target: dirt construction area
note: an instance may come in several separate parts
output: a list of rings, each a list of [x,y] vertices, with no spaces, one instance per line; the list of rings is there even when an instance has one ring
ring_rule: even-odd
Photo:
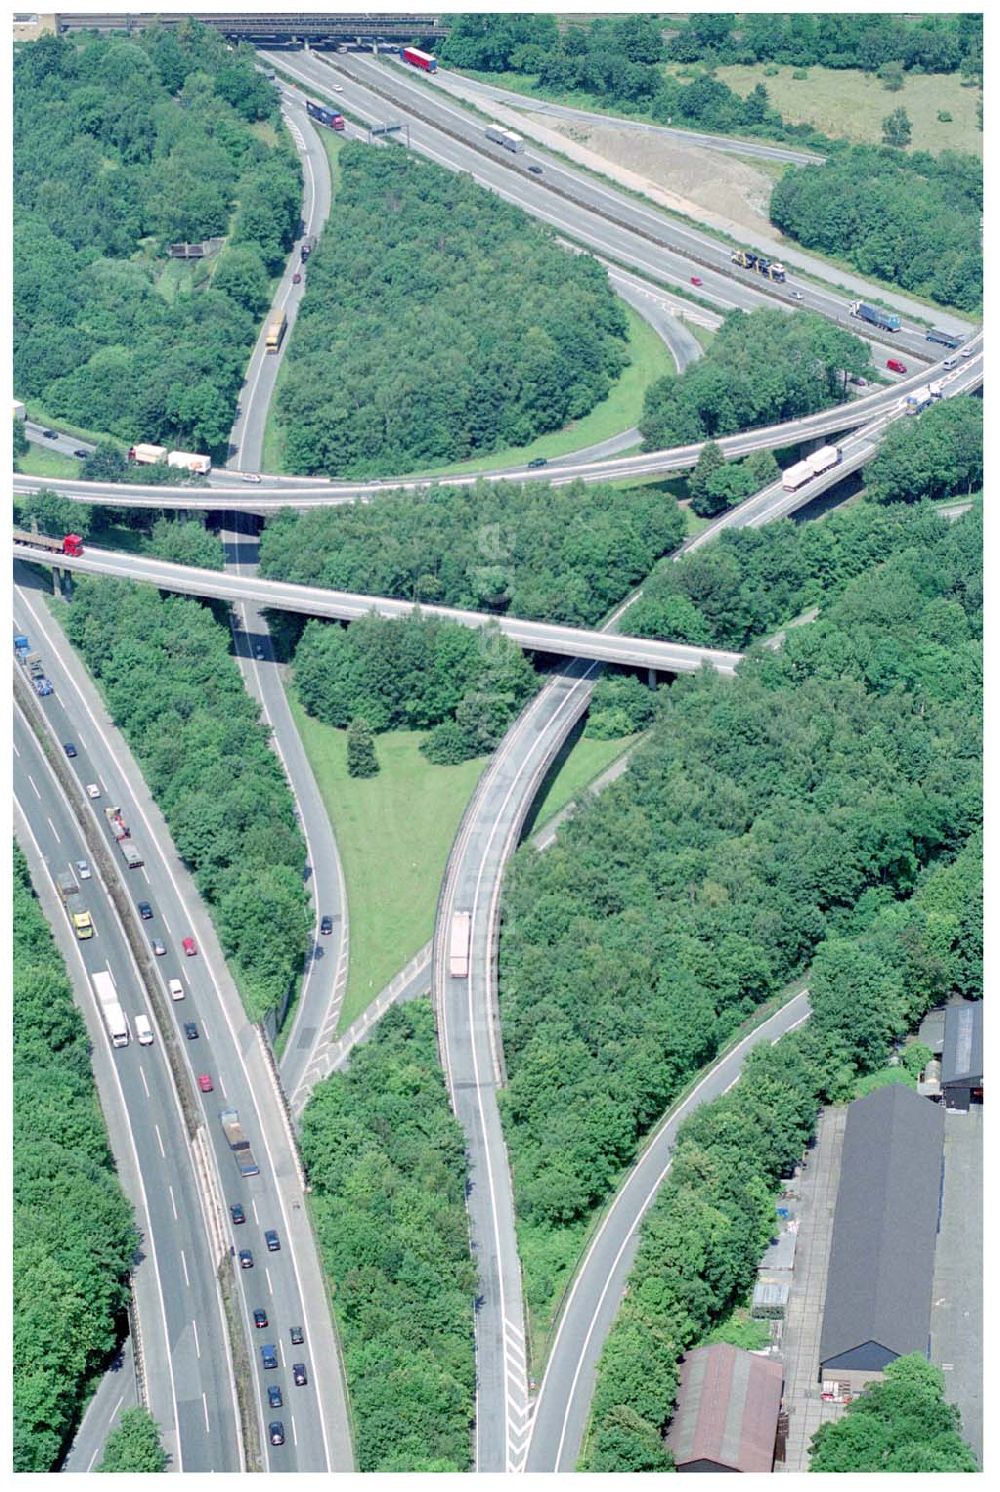
[[[657,133],[605,125],[591,127],[567,121],[558,121],[549,115],[531,115],[533,122],[565,137],[605,163],[617,169],[616,177],[633,186],[622,173],[629,173],[663,192],[674,210],[701,221],[712,219],[735,235],[758,233],[773,237],[775,231],[768,218],[768,205],[775,178],[767,171],[720,151],[681,144]]]

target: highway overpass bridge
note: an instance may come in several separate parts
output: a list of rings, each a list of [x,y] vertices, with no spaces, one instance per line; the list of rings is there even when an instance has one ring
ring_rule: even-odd
[[[446,36],[450,27],[450,17],[424,13],[393,15],[378,13],[352,13],[348,14],[280,12],[254,13],[198,13],[198,20],[216,29],[229,40],[244,40],[269,47],[300,46],[304,41],[316,48],[370,44],[374,41],[404,44],[418,40],[438,41]],[[104,32],[141,30],[155,24],[172,26],[187,18],[183,13],[57,13],[55,19],[56,30],[63,33],[86,29]]]

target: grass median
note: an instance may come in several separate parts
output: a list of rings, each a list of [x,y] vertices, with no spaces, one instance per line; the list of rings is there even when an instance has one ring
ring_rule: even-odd
[[[432,935],[439,888],[450,848],[466,805],[486,762],[485,757],[448,767],[430,764],[420,752],[421,732],[395,731],[376,736],[376,750],[381,769],[374,779],[349,778],[346,767],[346,731],[328,726],[305,714],[293,686],[288,688],[289,703],[336,836],[347,888],[350,951],[348,983],[339,1025],[344,1030]]]

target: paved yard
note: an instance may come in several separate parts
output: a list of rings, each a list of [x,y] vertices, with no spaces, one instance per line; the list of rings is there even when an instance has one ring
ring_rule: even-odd
[[[783,1404],[788,1414],[786,1461],[775,1465],[775,1471],[807,1472],[809,1440],[822,1423],[840,1418],[844,1406],[822,1401],[818,1372],[818,1357],[833,1218],[838,1190],[846,1115],[846,1107],[824,1109],[818,1124],[816,1145],[808,1153],[808,1162],[799,1180],[799,1200],[794,1204],[799,1221],[794,1270],[782,1336],[782,1353],[785,1379]]]
[[[931,1360],[945,1371],[946,1397],[961,1410],[964,1435],[982,1465],[982,1270],[982,1106],[975,1106],[967,1112],[951,1111],[946,1112],[944,1155],[945,1162],[942,1215],[935,1259],[931,1321]]]

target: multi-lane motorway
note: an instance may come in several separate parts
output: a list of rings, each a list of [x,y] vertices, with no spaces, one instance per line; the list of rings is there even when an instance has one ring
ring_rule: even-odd
[[[78,754],[72,763],[82,782],[96,782],[103,793],[95,808],[118,803],[145,853],[145,865],[126,874],[133,897],[150,901],[155,917],[146,926],[167,945],[162,978],[181,976],[186,998],[171,1005],[191,1072],[212,1077],[213,1092],[195,1095],[203,1113],[207,1150],[220,1183],[229,1246],[252,1250],[254,1268],[236,1271],[236,1291],[252,1361],[251,1372],[262,1435],[271,1419],[282,1418],[287,1436],[283,1447],[264,1446],[264,1464],[273,1470],[351,1470],[353,1462],[347,1407],[322,1273],[309,1223],[290,1128],[259,1035],[247,1020],[212,926],[124,740],[108,718],[94,685],[81,669],[40,594],[35,577],[19,573],[14,598],[15,623],[41,654],[56,692],[41,704],[60,741],[74,741]],[[260,1165],[260,1176],[242,1182],[219,1122],[220,1109],[236,1107]],[[147,1184],[161,1172],[164,1158],[152,1125],[141,1109],[135,1122],[137,1131],[149,1130],[156,1148],[142,1174]],[[281,1385],[285,1403],[280,1416],[267,1411],[266,1390],[269,1382]],[[262,1368],[261,1343],[277,1346],[280,1366],[272,1372]],[[228,1223],[228,1205],[242,1201],[248,1221],[237,1228]],[[265,1309],[270,1327],[256,1332],[249,1324],[254,1308]],[[182,958],[179,943],[185,935],[196,938],[197,956]],[[280,1250],[268,1253],[262,1233],[273,1228],[279,1233]],[[291,1365],[306,1362],[308,1383],[294,1386]],[[178,1292],[185,1278],[182,1264],[178,1275],[165,1276],[165,1289]],[[305,1344],[293,1349],[289,1329],[302,1325]],[[198,1038],[187,1042],[181,1025],[193,1020]],[[139,1052],[133,1045],[117,1053],[118,1062]],[[102,833],[112,842],[101,814]]]

